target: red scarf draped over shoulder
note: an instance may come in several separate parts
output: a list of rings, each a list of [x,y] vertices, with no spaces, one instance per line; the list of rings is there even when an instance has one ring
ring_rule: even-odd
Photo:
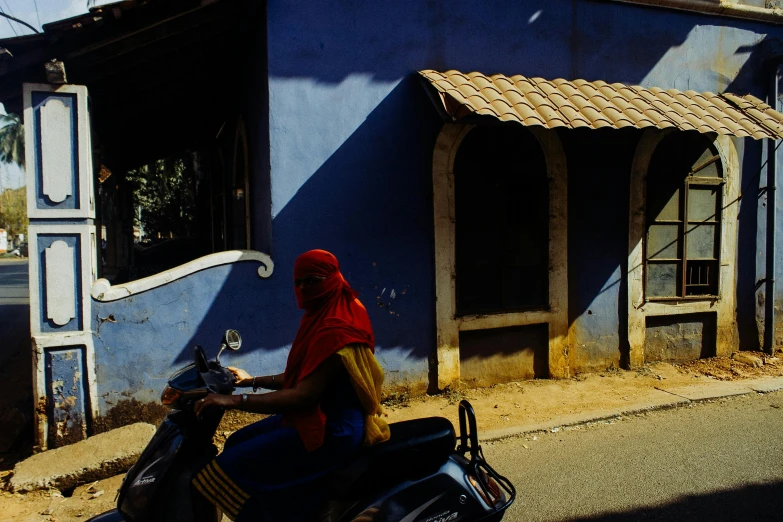
[[[335,255],[323,250],[311,250],[298,257],[294,266],[294,279],[313,277],[324,277],[322,281],[303,288],[295,288],[298,306],[305,311],[287,360],[283,388],[293,388],[317,368],[321,363],[347,345],[357,343],[364,344],[374,350],[374,335],[366,309],[358,299],[356,294],[341,274]],[[313,451],[323,444],[326,418],[318,403],[310,409],[284,415],[286,423],[294,426],[308,451]]]

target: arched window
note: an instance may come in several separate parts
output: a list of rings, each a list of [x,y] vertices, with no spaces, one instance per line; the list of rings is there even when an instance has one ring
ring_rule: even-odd
[[[549,304],[549,194],[546,162],[540,144],[527,128],[515,125],[476,126],[467,134],[459,147],[454,163],[455,214],[456,309],[458,315],[499,313],[547,308]]]
[[[706,136],[693,132],[679,133],[667,135],[656,148],[651,159],[647,177],[646,206],[645,279],[645,296],[652,300],[681,299],[691,297],[717,296],[719,292],[719,256],[720,250],[722,197],[724,181],[723,168],[718,151]]]

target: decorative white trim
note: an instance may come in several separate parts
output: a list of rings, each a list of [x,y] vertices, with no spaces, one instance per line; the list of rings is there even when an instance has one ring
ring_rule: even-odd
[[[631,171],[629,219],[628,296],[628,337],[630,348],[630,365],[637,368],[644,364],[644,348],[646,336],[646,316],[679,315],[706,312],[717,312],[716,355],[730,355],[736,348],[736,276],[739,181],[740,166],[738,156],[731,138],[727,136],[718,136],[713,143],[718,151],[724,172],[725,186],[722,197],[722,204],[720,252],[719,298],[709,298],[697,300],[687,299],[681,301],[647,302],[644,295],[644,239],[646,235],[645,225],[646,179],[648,166],[656,148],[664,137],[675,130],[662,130],[652,129],[644,131],[636,150]]]
[[[95,215],[93,192],[93,181],[90,127],[87,103],[88,94],[86,86],[74,85],[25,84],[23,88],[25,139],[25,148],[28,218],[70,218],[94,219]],[[75,94],[75,105],[77,121],[77,136],[73,136],[69,127],[66,136],[50,136],[54,142],[70,138],[70,143],[47,143],[44,147],[44,153],[53,146],[52,154],[66,146],[68,147],[67,157],[72,158],[71,151],[76,150],[78,155],[78,171],[77,175],[79,198],[76,209],[37,208],[37,197],[39,186],[37,176],[38,152],[42,144],[36,140],[34,129],[34,113],[32,103],[32,92],[40,92],[56,94]],[[70,172],[70,166],[66,167],[65,162],[52,157],[52,161],[46,161],[47,166],[55,165],[57,170],[52,178],[48,173],[44,175],[47,187],[55,186],[53,202],[63,196],[62,185],[72,180],[59,179],[64,171]],[[72,143],[75,138],[79,143]]]
[[[45,278],[47,319],[50,319],[59,326],[67,325],[76,315],[75,304],[75,274],[73,268],[74,249],[70,247],[62,239],[54,242],[43,251],[46,262]]]
[[[255,261],[262,264],[257,271],[260,278],[268,278],[273,274],[274,264],[270,256],[261,252],[246,250],[233,250],[210,254],[169,270],[141,279],[113,287],[107,279],[99,279],[92,285],[91,294],[94,299],[101,302],[108,302],[134,295],[165,285],[199,271],[209,268],[222,265],[248,261]]]
[[[33,388],[35,409],[34,422],[34,428],[35,440],[42,451],[48,449],[48,420],[46,404],[47,398],[45,364],[45,352],[47,348],[85,345],[85,362],[86,380],[85,399],[90,402],[84,406],[89,409],[93,420],[99,416],[97,378],[95,372],[95,362],[93,338],[91,332],[71,332],[69,333],[48,335],[36,335],[32,337],[33,361]]]
[[[443,389],[458,382],[460,374],[459,332],[463,330],[475,330],[548,323],[549,339],[549,377],[560,378],[569,376],[569,360],[567,244],[567,172],[565,154],[557,134],[551,130],[528,127],[540,145],[546,160],[549,182],[549,267],[549,309],[514,313],[456,317],[456,293],[454,161],[461,142],[475,126],[462,124],[445,124],[436,141],[433,157],[433,200],[434,208],[437,356],[437,387]]]
[[[71,120],[73,116],[71,109],[58,98],[51,98],[40,107],[40,138],[42,181],[42,193],[55,203],[63,202],[67,197],[72,195],[73,174],[71,170],[73,163],[73,141]]]
[[[38,247],[38,236],[43,234],[52,235],[80,235],[81,251],[76,253],[81,275],[81,287],[76,290],[82,296],[82,330],[87,331],[90,327],[90,288],[92,284],[92,255],[91,235],[95,233],[95,226],[89,225],[30,224],[28,228],[29,240],[29,282],[31,332],[32,336],[41,335],[49,335],[53,332],[42,332],[40,327],[42,322],[40,296],[41,270]],[[64,332],[61,334],[70,335],[75,332]]]

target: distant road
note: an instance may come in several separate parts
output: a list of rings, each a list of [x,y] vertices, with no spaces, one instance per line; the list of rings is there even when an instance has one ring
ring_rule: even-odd
[[[518,492],[517,500],[503,521],[600,521],[604,522],[667,521],[783,521],[783,391],[774,393],[719,400],[626,418],[612,423],[545,433],[485,446],[484,451],[489,463],[512,481]]]
[[[30,340],[30,314],[28,288],[29,282],[27,260],[8,260],[2,259],[0,263],[0,363],[4,362],[25,342]]]

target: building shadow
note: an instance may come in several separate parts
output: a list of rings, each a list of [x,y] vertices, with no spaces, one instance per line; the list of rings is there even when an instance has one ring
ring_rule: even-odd
[[[661,521],[686,520],[693,522],[734,521],[748,520],[759,521],[780,521],[783,510],[783,481],[770,484],[751,485],[738,489],[699,495],[689,495],[663,506],[647,507],[620,513],[615,513],[572,519],[573,521],[612,522]]]

